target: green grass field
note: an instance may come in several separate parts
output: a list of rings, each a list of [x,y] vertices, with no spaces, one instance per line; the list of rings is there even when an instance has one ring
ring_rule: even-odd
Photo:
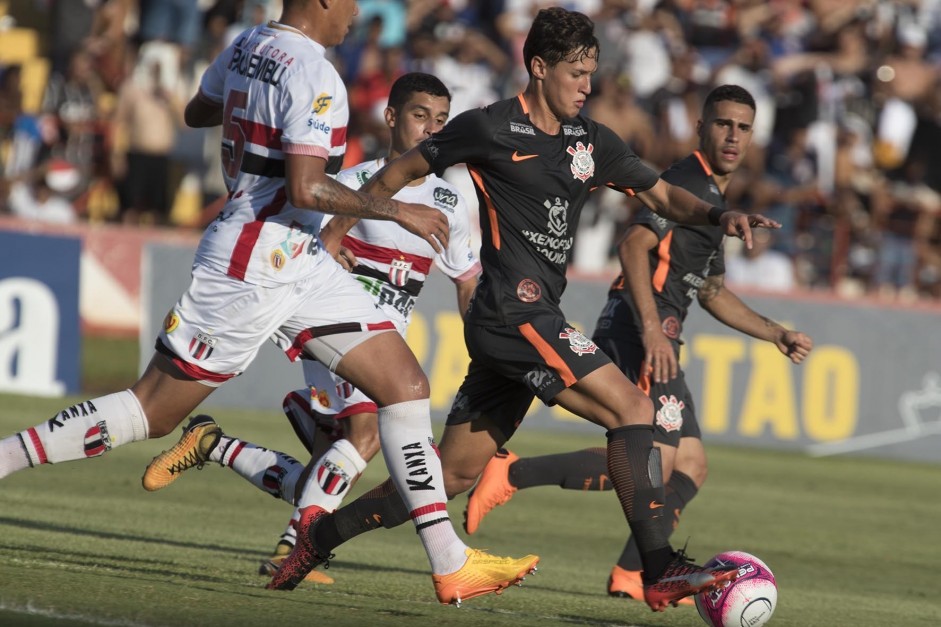
[[[702,624],[694,608],[682,607],[654,615],[642,604],[606,596],[606,577],[622,546],[626,527],[613,493],[581,493],[546,487],[519,492],[510,504],[494,511],[468,543],[501,554],[538,553],[542,558],[539,573],[502,595],[472,599],[459,609],[436,604],[425,555],[412,528],[376,531],[340,548],[329,572],[337,579],[332,587],[304,584],[292,593],[268,591],[254,569],[273,547],[292,509],[257,491],[233,473],[215,466],[191,472],[165,491],[147,494],[139,485],[141,473],[152,456],[176,441],[172,437],[119,448],[99,459],[25,471],[0,481],[0,625],[217,626],[305,625],[500,626],[594,625],[693,626]],[[941,604],[937,596],[941,558],[939,467],[859,459],[812,459],[801,455],[710,446],[711,478],[687,512],[673,540],[680,546],[690,536],[689,552],[702,562],[720,550],[739,549],[756,554],[769,564],[779,581],[779,603],[771,626],[941,626]],[[269,412],[220,410],[215,416],[229,433],[298,455],[303,452],[277,408]],[[105,384],[127,385],[137,351],[125,343],[88,342],[85,348],[86,388],[100,391]],[[39,399],[0,394],[0,437],[29,426],[78,399]],[[523,429],[512,444],[519,454],[539,454],[597,445],[603,439]],[[381,460],[376,459],[354,491],[356,495],[387,476]],[[465,500],[462,496],[450,504],[451,518],[459,524]],[[102,369],[106,355],[116,355],[126,369]]]

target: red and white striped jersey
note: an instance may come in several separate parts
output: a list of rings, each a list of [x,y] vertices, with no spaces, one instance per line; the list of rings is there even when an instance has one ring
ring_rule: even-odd
[[[325,48],[289,26],[273,22],[246,30],[216,58],[203,75],[200,86],[201,97],[223,105],[222,169],[230,197],[220,213],[204,232],[195,260],[245,282],[269,286],[293,282],[309,276],[312,268],[328,259],[318,237],[323,218],[321,213],[295,207],[288,203],[285,188],[285,154],[308,155],[327,159],[327,171],[334,175],[340,168],[346,145],[346,132],[349,115],[347,93],[339,74],[325,57]]]
[[[360,220],[349,232],[342,243],[358,257],[358,265],[352,270],[356,277],[376,299],[383,311],[398,324],[407,326],[412,308],[433,264],[454,281],[461,282],[480,273],[480,263],[471,245],[471,232],[466,202],[454,185],[434,175],[428,175],[421,185],[405,187],[392,197],[402,202],[422,204],[437,208],[448,217],[450,230],[448,247],[441,253],[436,253],[429,243],[393,222],[384,220]],[[366,162],[339,172],[337,180],[354,189],[361,187],[384,164],[383,159]]]

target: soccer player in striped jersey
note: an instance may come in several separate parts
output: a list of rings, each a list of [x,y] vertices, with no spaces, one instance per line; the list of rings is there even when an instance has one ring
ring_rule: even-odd
[[[196,450],[196,456],[228,466],[257,487],[298,506],[272,557],[263,562],[260,573],[272,575],[294,547],[299,510],[314,505],[333,512],[379,448],[376,403],[316,360],[302,359],[306,388],[288,393],[282,407],[303,445],[312,455],[309,480],[298,462],[290,456],[225,435],[209,451]],[[445,250],[438,254],[426,241],[388,221],[364,220],[353,226],[342,240],[342,253],[354,276],[404,336],[421,289],[432,267],[437,266],[455,285],[459,312],[464,315],[476,285],[481,266],[472,247],[468,208],[456,186],[433,174],[413,182],[396,195],[396,199],[437,207],[449,220],[450,236]],[[450,112],[450,94],[442,81],[426,73],[408,73],[396,80],[391,89],[384,116],[391,135],[388,156],[365,162],[339,172],[336,179],[356,190],[390,159],[396,158],[445,126]],[[163,488],[180,475],[169,471],[177,456],[156,457],[145,474],[144,483],[153,489]],[[314,569],[306,579],[319,583],[331,583],[329,578]],[[331,227],[329,220],[320,235],[329,244]],[[198,424],[209,425],[204,416]]]
[[[98,456],[117,446],[171,433],[216,387],[243,372],[272,334],[293,358],[305,352],[364,391],[378,406],[380,442],[386,462],[409,504],[410,516],[429,557],[435,581],[471,570],[480,575],[474,552],[459,539],[448,517],[441,467],[431,433],[428,379],[395,326],[356,281],[325,249],[319,233],[325,213],[395,221],[440,252],[448,244],[449,222],[437,208],[368,195],[337,182],[329,174],[337,172],[345,152],[348,109],[346,88],[324,53],[344,40],[358,11],[355,0],[284,0],[281,19],[247,29],[211,63],[201,79],[199,90],[186,107],[185,120],[190,127],[222,126],[221,158],[228,198],[218,217],[206,228],[197,250],[189,288],[167,316],[152,359],[141,378],[130,389],[80,403],[35,426],[0,440],[0,479],[28,467]],[[492,560],[485,581],[500,588],[519,579],[516,560]],[[209,428],[187,429],[187,440],[200,439]],[[301,526],[323,512],[310,507],[301,517]],[[191,463],[180,443],[175,447],[181,464]]]

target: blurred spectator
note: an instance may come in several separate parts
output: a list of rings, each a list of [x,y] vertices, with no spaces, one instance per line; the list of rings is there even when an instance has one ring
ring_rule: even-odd
[[[740,243],[736,246],[728,246],[726,261],[726,279],[730,285],[766,291],[783,292],[791,290],[796,286],[794,263],[790,257],[772,248],[775,232],[764,229],[753,231],[753,246],[750,250]],[[732,248],[738,248],[738,252],[733,252]]]
[[[941,194],[926,184],[925,177],[926,164],[923,155],[915,154],[910,157],[900,172],[893,173],[887,185],[876,187],[872,197],[873,219],[879,230],[878,251],[875,272],[875,287],[881,295],[891,297],[895,296],[910,297],[914,295],[915,289],[918,252],[928,246],[929,238],[933,236],[937,217],[941,211]]]
[[[183,103],[174,92],[166,87],[162,77],[163,65],[154,57],[142,54],[131,77],[124,85],[119,94],[114,119],[116,130],[112,158],[112,173],[118,181],[122,204],[121,220],[128,224],[167,224],[172,200],[170,179],[171,153],[174,149],[178,128],[183,125]]]
[[[24,219],[59,224],[70,224],[77,221],[76,213],[68,196],[78,188],[81,176],[79,170],[71,164],[61,159],[53,159],[31,172],[10,181],[7,201],[9,209],[13,215]]]
[[[73,54],[66,72],[51,74],[43,99],[42,112],[49,116],[57,131],[58,139],[53,149],[56,155],[80,167],[83,176],[88,176],[92,172],[95,155],[96,134],[99,130],[98,102],[105,89],[94,69],[92,57],[85,49],[78,49]]]

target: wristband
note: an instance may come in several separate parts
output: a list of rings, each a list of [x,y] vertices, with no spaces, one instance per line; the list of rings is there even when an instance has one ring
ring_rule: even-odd
[[[720,219],[721,215],[729,211],[716,206],[712,206],[708,211],[708,217],[709,223],[715,226],[719,226],[721,224]]]

